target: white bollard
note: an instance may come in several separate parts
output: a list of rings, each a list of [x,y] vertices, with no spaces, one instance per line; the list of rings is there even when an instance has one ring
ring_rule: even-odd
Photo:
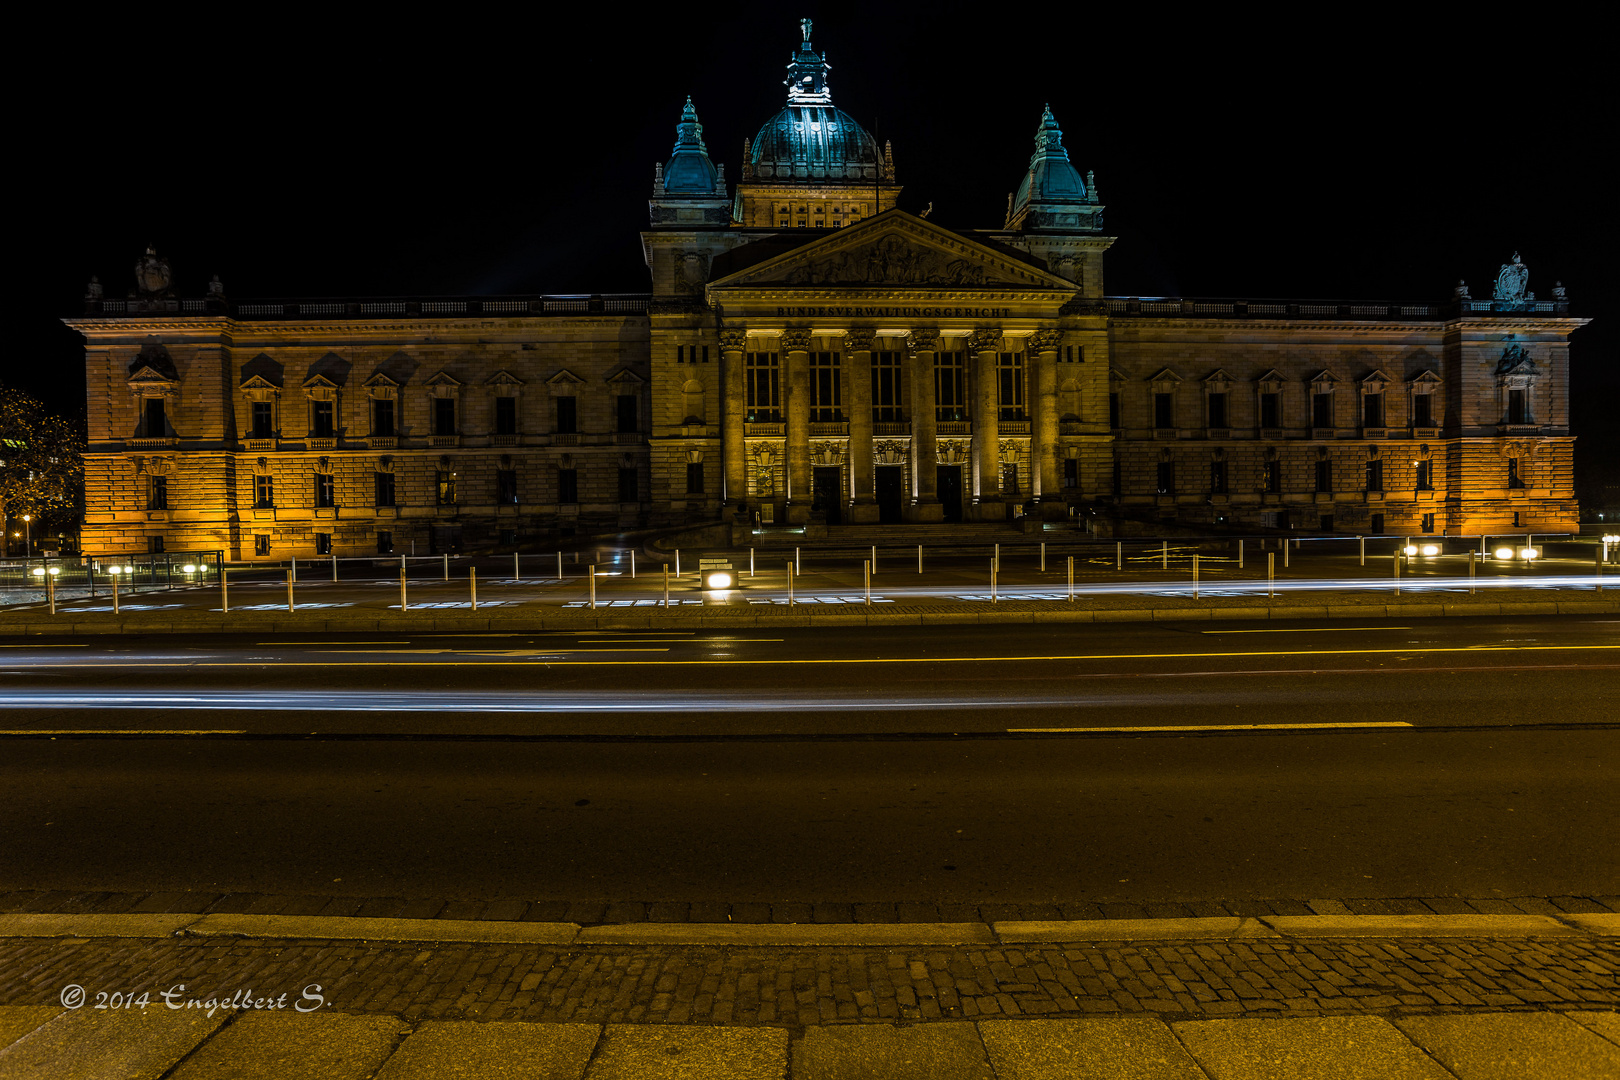
[[[220,577],[222,608],[222,612],[228,612],[228,587],[227,582],[228,570],[222,563],[220,567]]]
[[[1046,545],[1044,541],[1040,543],[1040,572],[1044,574],[1046,567]]]
[[[592,609],[596,609],[596,584],[595,580],[596,572],[596,564],[590,564],[588,568],[589,578],[589,605]]]
[[[563,554],[559,551],[557,554],[557,578],[560,583],[563,576]]]
[[[1365,536],[1358,537],[1359,547],[1359,564],[1364,567],[1366,564],[1366,551]]]
[[[1474,595],[1476,591],[1476,553],[1470,549],[1468,562],[1469,588],[1470,595]]]
[[[994,544],[993,557],[994,565],[997,570],[999,570],[999,543]]]
[[[635,551],[632,547],[629,552],[630,560],[630,575],[632,580],[636,579]]]
[[[870,607],[871,601],[871,590],[872,565],[869,561],[864,564],[864,575],[865,605]]]
[[[289,612],[295,612],[294,586],[295,578],[293,570],[289,569],[286,582],[287,586],[287,600]]]
[[[997,561],[993,555],[990,565],[990,579],[992,604],[997,603]]]
[[[802,574],[802,565],[800,555],[800,548],[795,546],[795,555],[793,564],[795,575]]]
[[[674,558],[675,576],[678,580],[681,576],[680,563],[680,549],[674,549]]]
[[[476,568],[469,565],[469,576],[470,604],[471,610],[477,610],[476,576]]]
[[[1123,542],[1116,542],[1116,571],[1122,571],[1123,567]]]
[[[666,610],[669,606],[670,596],[670,588],[669,584],[670,578],[669,567],[669,563],[662,564],[663,578],[663,606]]]
[[[919,544],[917,547],[917,571],[920,576],[923,572],[923,545]]]
[[[750,569],[749,573],[751,578],[756,577],[755,558],[755,550],[752,546],[750,549]]]
[[[1161,569],[1168,570],[1168,542],[1165,540],[1161,542]]]
[[[290,559],[290,572],[292,580],[296,583],[297,577],[297,571],[296,556]]]
[[[877,557],[875,544],[871,548],[870,573],[874,575],[877,571]]]
[[[1244,540],[1240,538],[1238,541],[1238,567],[1240,570],[1244,568],[1245,560]]]
[[[1274,599],[1275,561],[1275,553],[1267,553],[1267,571],[1268,593],[1268,600]]]
[[[448,566],[448,553],[443,553],[443,580],[447,582],[450,580]]]
[[[794,606],[794,587],[793,583],[794,575],[794,564],[790,562],[785,564],[789,606]]]
[[[1198,599],[1200,594],[1199,589],[1199,557],[1196,553],[1192,555],[1192,577],[1194,598]]]
[[[120,610],[119,604],[118,585],[118,576],[112,573],[111,578],[113,607],[115,615],[119,614]]]
[[[407,575],[403,565],[399,577],[400,599],[400,607],[402,611],[408,610],[407,582]]]
[[[1068,601],[1073,603],[1074,597],[1074,556],[1067,557]]]
[[[514,566],[513,572],[514,582],[521,581],[519,553],[513,552]]]
[[[338,580],[338,571],[337,558],[334,554],[331,558],[332,580],[335,584]]]

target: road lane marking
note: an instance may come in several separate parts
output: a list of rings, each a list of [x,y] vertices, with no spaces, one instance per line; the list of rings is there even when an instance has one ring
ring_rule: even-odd
[[[947,656],[739,659],[646,659],[636,661],[644,666],[787,665],[950,664],[979,663],[1154,660],[1377,655],[1477,654],[1488,652],[1533,651],[1620,651],[1620,644],[1605,645],[1529,645],[1298,650],[1264,650],[1233,652],[1192,652],[1149,654],[1095,654],[1003,656]],[[286,667],[394,666],[435,666],[445,662],[393,660],[380,663],[360,661],[289,661],[268,659],[257,661],[165,661],[121,663],[110,657],[99,657],[93,663],[99,668],[226,668],[279,666]],[[455,666],[623,666],[623,662],[582,660],[507,660],[499,661],[455,661]],[[667,649],[534,649],[523,653],[634,652],[667,652]]]
[[[407,645],[413,643],[409,641],[328,641],[324,642],[256,642],[255,646],[348,646],[371,645]]]
[[[1385,631],[1408,631],[1414,628],[1397,626],[1381,627],[1339,627],[1317,628],[1275,628],[1253,629],[1211,630],[1199,631],[1204,634],[1287,633],[1322,632]]]
[[[1318,723],[1294,723],[1260,724],[1092,727],[1024,728],[1005,729],[1010,733],[1094,733],[1244,731],[1274,731],[1329,729],[1360,729],[1415,728],[1414,724],[1406,722],[1322,722]]]

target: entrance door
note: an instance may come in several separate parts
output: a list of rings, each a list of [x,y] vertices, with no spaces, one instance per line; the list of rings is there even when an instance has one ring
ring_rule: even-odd
[[[838,466],[815,466],[813,470],[813,490],[812,511],[822,513],[827,524],[841,524],[842,493],[841,480],[842,468]]]
[[[885,465],[875,467],[875,494],[880,516],[880,523],[899,523],[902,519],[902,509],[904,498],[904,466]]]
[[[937,466],[937,493],[943,509],[944,520],[948,522],[958,522],[962,521],[963,469],[960,465]]]

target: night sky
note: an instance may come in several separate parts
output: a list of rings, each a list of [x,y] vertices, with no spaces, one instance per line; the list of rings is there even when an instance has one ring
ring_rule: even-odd
[[[102,19],[80,7],[50,17],[72,21],[35,38],[37,85],[17,102],[25,257],[15,271],[24,349],[5,360],[4,377],[70,412],[83,408],[79,339],[56,321],[77,312],[91,273],[117,298],[131,289],[133,262],[149,241],[172,260],[181,293],[200,296],[216,272],[232,297],[646,291],[639,241],[655,162],[668,159],[683,99],[692,94],[712,157],[737,181],[743,140],[785,103],[784,70],[806,15],[830,64],[833,101],[894,147],[903,206],[948,227],[997,227],[1030,156],[1043,102],[1050,102],[1077,167],[1094,170],[1115,244],[1105,264],[1108,294],[1441,301],[1460,277],[1486,297],[1498,267],[1519,250],[1541,299],[1562,279],[1577,314],[1598,320],[1573,338],[1574,422],[1581,487],[1620,461],[1620,314],[1615,192],[1616,95],[1594,8],[1537,6],[1494,21],[1480,8],[1334,8],[1331,22],[1294,8],[1131,7],[1129,17],[1082,5],[871,6],[665,5],[652,9],[607,5],[567,7],[322,10],[205,8]]]

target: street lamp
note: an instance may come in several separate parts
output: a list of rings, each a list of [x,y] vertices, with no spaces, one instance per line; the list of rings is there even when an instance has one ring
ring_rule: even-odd
[[[21,516],[24,522],[27,533],[27,538],[25,546],[25,557],[31,557],[32,552],[31,547],[31,514],[25,514]]]

